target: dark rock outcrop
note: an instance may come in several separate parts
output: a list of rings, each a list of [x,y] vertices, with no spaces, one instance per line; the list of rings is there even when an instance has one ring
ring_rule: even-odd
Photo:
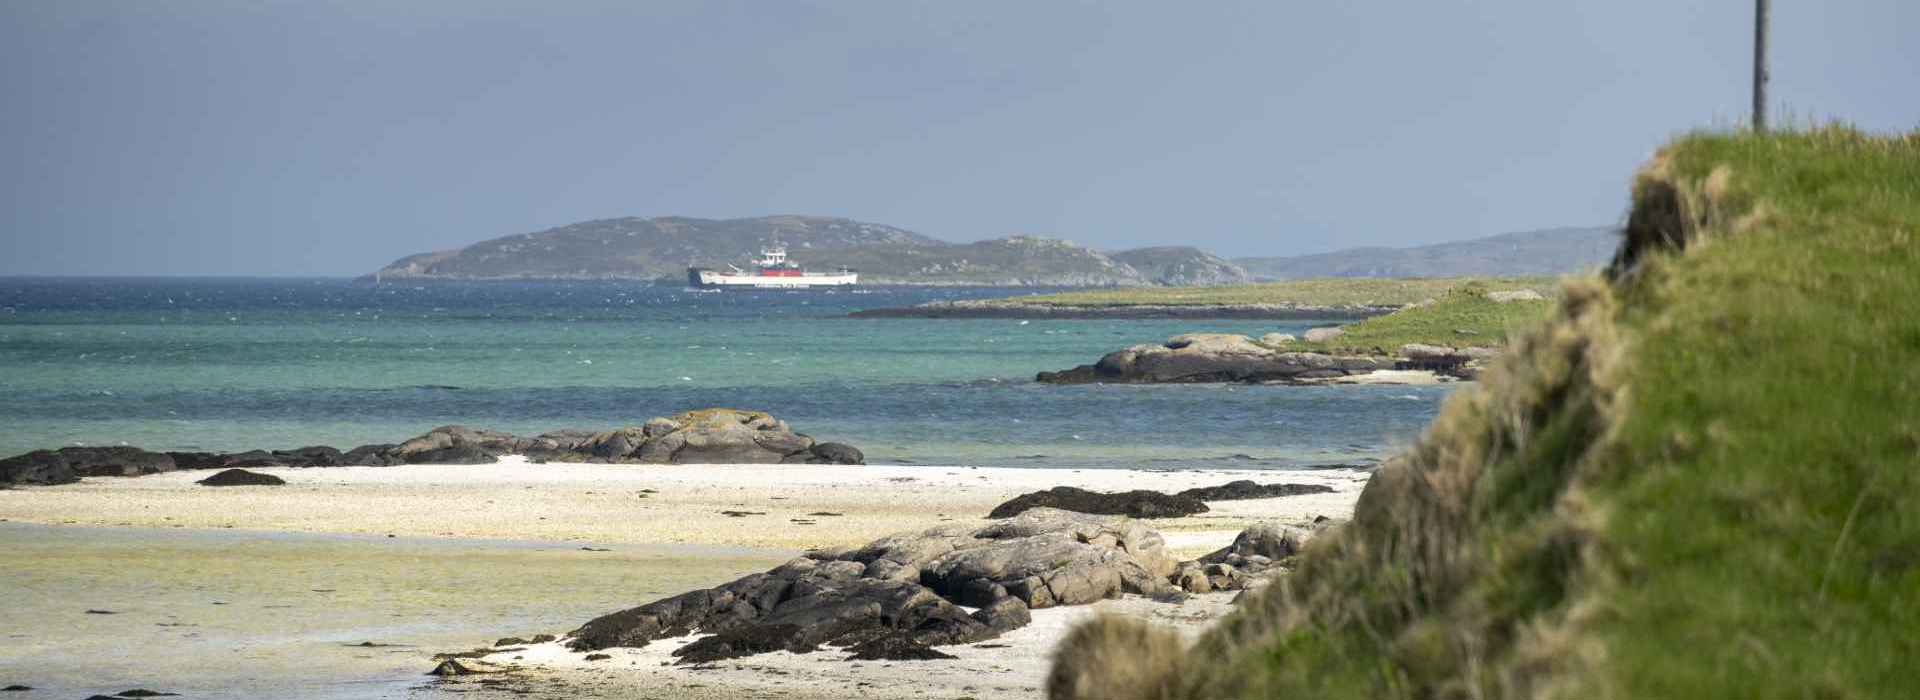
[[[981,641],[1029,623],[1029,608],[1088,603],[1129,592],[1152,594],[1171,590],[1167,580],[1174,567],[1158,534],[1132,522],[1040,508],[1010,520],[975,528],[951,526],[885,537],[857,550],[814,554],[715,588],[693,591],[592,620],[573,632],[569,644],[576,651],[643,646],[655,640],[700,632],[713,634],[675,651],[683,663],[697,663],[781,650],[803,653],[828,645],[851,647],[858,658],[930,658],[920,649]],[[971,603],[981,607],[970,615],[958,605]]]
[[[1333,492],[1333,487],[1317,484],[1259,484],[1250,480],[1237,480],[1219,486],[1194,488],[1182,491],[1175,495],[1191,497],[1203,501],[1248,500]]]
[[[17,484],[35,484],[46,485],[72,483],[87,476],[136,476],[174,471],[176,467],[174,460],[166,454],[147,451],[132,447],[69,447],[56,450],[41,450],[0,460],[0,481]]]
[[[1159,518],[1178,517],[1207,512],[1208,508],[1199,498],[1184,494],[1173,495],[1143,490],[1113,493],[1095,492],[1061,485],[1052,489],[1024,494],[997,506],[987,517],[994,519],[1012,517],[1033,508],[1053,508],[1081,513],[1104,515],[1124,515],[1141,518]]]
[[[277,476],[252,472],[237,468],[222,471],[196,482],[201,485],[218,487],[233,486],[272,486],[285,485],[285,481]]]
[[[529,437],[456,425],[442,426],[401,443],[364,445],[344,452],[329,446],[312,446],[291,450],[257,450],[235,453],[185,452],[152,453],[132,447],[76,447],[38,451],[0,460],[0,484],[65,484],[87,476],[134,476],[184,469],[237,469],[271,467],[389,466],[405,464],[489,464],[508,454],[525,455],[535,462],[558,461],[601,463],[749,463],[864,464],[864,453],[848,444],[819,442],[763,412],[726,409],[705,409],[649,420],[644,425],[599,432],[566,429]]]
[[[1204,383],[1227,382],[1287,382],[1366,374],[1396,366],[1391,359],[1368,357],[1338,357],[1319,353],[1287,351],[1255,341],[1243,335],[1208,333],[1178,335],[1165,343],[1137,345],[1105,355],[1098,362],[1058,372],[1040,372],[1035,380],[1044,383]]]

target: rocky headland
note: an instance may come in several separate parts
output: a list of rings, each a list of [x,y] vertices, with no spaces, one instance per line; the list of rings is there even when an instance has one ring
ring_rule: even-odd
[[[1269,334],[1258,339],[1236,334],[1198,333],[1176,336],[1163,343],[1137,345],[1107,354],[1095,363],[1056,372],[1039,372],[1037,382],[1059,384],[1111,383],[1309,383],[1335,381],[1387,371],[1424,371],[1444,379],[1471,379],[1486,361],[1497,355],[1497,350],[1414,344],[1402,346],[1395,354],[1341,355],[1292,349],[1298,343],[1291,334]],[[1316,329],[1307,333],[1309,341],[1333,339],[1339,329]]]
[[[847,444],[817,441],[764,412],[727,409],[705,409],[650,419],[643,424],[604,431],[560,430],[529,437],[456,425],[443,426],[397,444],[371,444],[344,450],[329,446],[312,446],[289,450],[257,450],[235,453],[149,451],[134,447],[70,447],[32,452],[0,460],[0,484],[55,485],[75,482],[84,477],[128,477],[184,470],[227,470],[268,467],[300,467],[389,466],[415,464],[491,464],[506,455],[522,455],[535,462],[678,464],[864,464],[863,452]]]

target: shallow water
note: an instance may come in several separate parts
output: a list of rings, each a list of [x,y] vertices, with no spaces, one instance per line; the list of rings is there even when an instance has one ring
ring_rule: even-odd
[[[1381,456],[1423,426],[1451,387],[1048,386],[1031,382],[1033,373],[1087,363],[1114,349],[1190,331],[1299,332],[1317,323],[1251,321],[850,319],[850,311],[942,299],[1006,295],[1009,290],[882,288],[865,292],[706,292],[614,282],[517,282],[380,285],[342,280],[0,279],[0,390],[13,399],[0,405],[0,455],[71,444],[131,444],[156,449],[232,450],[394,442],[442,424],[459,423],[522,432],[629,424],[691,408],[730,406],[771,411],[810,435],[859,445],[873,462],[1085,467],[1285,466]]]
[[[561,634],[598,615],[694,588],[707,587],[777,564],[791,553],[715,547],[618,545],[610,552],[582,552],[579,543],[510,542],[190,530],[44,526],[0,523],[0,685],[23,684],[37,689],[11,698],[75,698],[139,687],[203,698],[398,698],[427,681],[433,653],[483,647],[502,635]],[[394,646],[359,647],[364,641]]]

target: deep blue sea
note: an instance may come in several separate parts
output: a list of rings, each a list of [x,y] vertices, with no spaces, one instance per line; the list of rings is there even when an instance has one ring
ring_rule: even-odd
[[[621,282],[374,283],[336,279],[87,279],[11,278],[0,282],[0,456],[67,445],[129,444],[153,449],[230,450],[394,442],[449,422],[528,433],[566,427],[613,427],[693,408],[723,406],[767,410],[808,434],[861,447],[873,463],[1055,467],[1285,467],[1382,457],[1413,439],[1450,387],[1050,386],[1032,382],[1033,373],[1087,363],[1114,349],[1192,331],[1299,332],[1318,323],[1256,321],[851,319],[849,311],[945,299],[1005,296],[1007,289],[887,288],[832,292],[702,292]]]

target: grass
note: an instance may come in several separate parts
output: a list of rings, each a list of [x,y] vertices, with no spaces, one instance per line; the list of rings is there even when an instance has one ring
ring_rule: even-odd
[[[1467,284],[1478,284],[1492,290],[1532,289],[1546,295],[1556,294],[1557,284],[1552,277],[1501,277],[1497,278],[1436,278],[1414,279],[1370,278],[1327,278],[1213,287],[1150,287],[1092,290],[1012,297],[1001,301],[1034,305],[1103,307],[1153,305],[1189,306],[1198,305],[1241,305],[1254,304],[1332,306],[1402,306],[1440,297],[1449,291]]]
[[[1486,297],[1488,289],[1483,282],[1469,282],[1446,292],[1432,304],[1411,307],[1344,326],[1346,333],[1332,340],[1319,343],[1298,342],[1287,345],[1286,350],[1310,350],[1343,354],[1367,354],[1394,355],[1404,344],[1415,343],[1455,347],[1505,347],[1510,334],[1537,325],[1547,317],[1553,308],[1553,302],[1520,300],[1497,302]]]
[[[1350,523],[1309,547],[1299,568],[1153,676],[1110,687],[1079,666],[1083,659],[1125,658],[1115,644],[1165,646],[1165,637],[1124,629],[1138,622],[1101,621],[1063,650],[1050,691],[1055,698],[1320,698],[1654,697],[1905,698],[1913,694],[1909,668],[1920,653],[1920,472],[1920,319],[1911,302],[1920,296],[1920,133],[1881,138],[1832,127],[1794,133],[1691,134],[1664,148],[1636,179],[1626,244],[1610,276],[1572,280],[1548,322],[1522,335],[1476,387],[1457,391],[1419,441],[1369,482]]]

